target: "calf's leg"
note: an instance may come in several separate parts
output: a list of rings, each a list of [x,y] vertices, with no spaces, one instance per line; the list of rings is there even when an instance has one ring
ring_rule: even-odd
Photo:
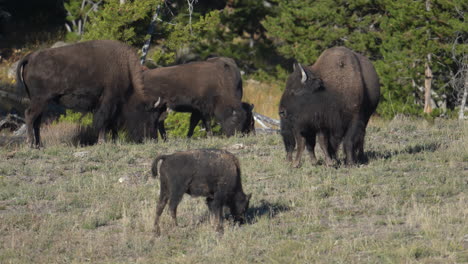
[[[216,228],[215,230],[220,233],[223,233],[224,229],[223,228],[223,210],[224,200],[224,195],[219,192],[215,193],[214,198],[211,204],[212,210],[214,214],[216,221]]]
[[[154,231],[157,236],[161,235],[160,234],[160,231],[159,220],[162,213],[167,203],[169,197],[168,196],[167,190],[161,186],[160,196],[159,197],[159,201],[156,210],[156,215],[154,223],[154,227],[155,229]]]

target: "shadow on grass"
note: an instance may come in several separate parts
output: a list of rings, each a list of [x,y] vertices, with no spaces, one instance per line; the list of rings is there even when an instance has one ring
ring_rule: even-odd
[[[398,155],[403,154],[416,154],[424,152],[434,152],[438,150],[441,146],[441,144],[436,142],[430,142],[432,143],[422,144],[418,144],[411,146],[407,146],[402,150],[396,150],[392,151],[388,150],[382,151],[370,151],[366,152],[365,158],[366,159],[362,161],[363,164],[367,164],[370,160],[375,160],[382,159],[386,160]]]
[[[277,203],[271,203],[267,201],[263,200],[261,200],[259,206],[249,208],[246,213],[246,220],[245,224],[254,224],[257,220],[259,217],[266,216],[271,219],[272,218],[276,217],[276,215],[282,212],[289,211],[290,207],[283,204]]]

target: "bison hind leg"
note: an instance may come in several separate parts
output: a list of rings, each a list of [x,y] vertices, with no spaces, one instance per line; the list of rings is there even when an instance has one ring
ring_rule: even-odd
[[[351,126],[348,129],[344,138],[343,144],[343,148],[346,159],[346,165],[354,165],[356,162],[356,152],[358,151],[359,147],[364,140],[365,126],[360,120],[352,122]]]
[[[156,215],[154,223],[154,231],[157,236],[161,235],[160,234],[160,231],[159,220],[162,213],[168,201],[168,197],[166,193],[164,192],[162,186],[158,204],[156,210]]]
[[[30,106],[25,112],[25,118],[27,129],[27,137],[31,147],[41,148],[40,131],[40,127],[42,116],[44,109],[47,104],[46,102],[39,101],[31,102]]]

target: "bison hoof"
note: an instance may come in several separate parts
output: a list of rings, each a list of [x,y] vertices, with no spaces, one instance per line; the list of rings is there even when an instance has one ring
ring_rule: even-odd
[[[155,227],[153,231],[154,236],[160,237],[159,236],[161,235],[160,228],[159,227]]]
[[[216,228],[216,232],[220,235],[222,235],[224,232],[223,226],[217,226]]]
[[[296,168],[300,168],[301,166],[301,165],[300,161],[296,161],[293,163],[293,167]]]

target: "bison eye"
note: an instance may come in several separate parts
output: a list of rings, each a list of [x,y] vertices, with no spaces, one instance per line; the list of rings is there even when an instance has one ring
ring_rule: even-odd
[[[279,111],[280,118],[281,117],[285,117],[286,115],[286,110],[283,110]]]

